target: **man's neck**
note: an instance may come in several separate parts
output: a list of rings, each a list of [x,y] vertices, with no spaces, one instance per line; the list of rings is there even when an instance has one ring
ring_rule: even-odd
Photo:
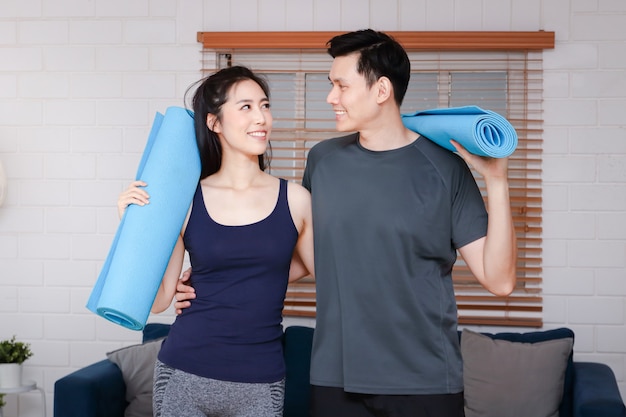
[[[406,146],[413,142],[419,135],[406,128],[403,123],[399,113],[385,117],[383,122],[383,117],[378,118],[369,123],[367,127],[359,131],[359,142],[366,149],[374,151],[384,151],[396,149]]]

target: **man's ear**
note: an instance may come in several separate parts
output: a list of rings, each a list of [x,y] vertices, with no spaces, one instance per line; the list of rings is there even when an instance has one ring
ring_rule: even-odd
[[[393,97],[393,87],[388,77],[383,76],[378,79],[376,83],[377,93],[377,100],[379,104],[384,102],[389,99]]]
[[[206,122],[208,129],[216,133],[221,133],[221,125],[216,115],[209,113],[207,116]]]

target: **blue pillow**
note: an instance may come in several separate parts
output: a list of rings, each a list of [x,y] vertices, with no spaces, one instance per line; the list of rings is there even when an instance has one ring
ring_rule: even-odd
[[[157,323],[147,323],[143,330],[143,337],[142,342],[145,343],[154,340],[163,338],[167,336],[169,332],[171,325],[167,324]]]
[[[310,373],[310,361],[314,328],[303,326],[288,326],[284,332],[283,343],[286,368],[285,399],[284,410],[283,412],[285,417],[307,417],[309,413],[310,381],[309,377]]]

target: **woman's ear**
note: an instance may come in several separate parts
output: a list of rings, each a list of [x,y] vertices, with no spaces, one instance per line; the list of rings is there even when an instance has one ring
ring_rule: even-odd
[[[221,126],[217,117],[213,114],[209,113],[207,116],[206,122],[208,129],[216,133],[220,133],[221,127]]]

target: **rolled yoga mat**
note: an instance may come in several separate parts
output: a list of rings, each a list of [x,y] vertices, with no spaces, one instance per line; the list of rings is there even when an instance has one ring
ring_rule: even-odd
[[[145,189],[150,196],[150,204],[144,206],[132,205],[128,206],[119,225],[108,255],[87,304],[88,309],[112,322],[133,330],[143,330],[162,279],[193,198],[199,180],[201,168],[199,154],[195,138],[194,122],[192,112],[179,107],[169,107],[164,114],[157,113],[135,178],[147,182]]]
[[[474,106],[434,109],[421,111],[411,114],[402,115],[403,123],[407,128],[428,138],[443,147],[452,151],[457,151],[449,142],[452,138],[462,145],[472,154],[497,158],[503,158],[509,156],[515,151],[518,141],[517,133],[509,121],[497,113]]]

